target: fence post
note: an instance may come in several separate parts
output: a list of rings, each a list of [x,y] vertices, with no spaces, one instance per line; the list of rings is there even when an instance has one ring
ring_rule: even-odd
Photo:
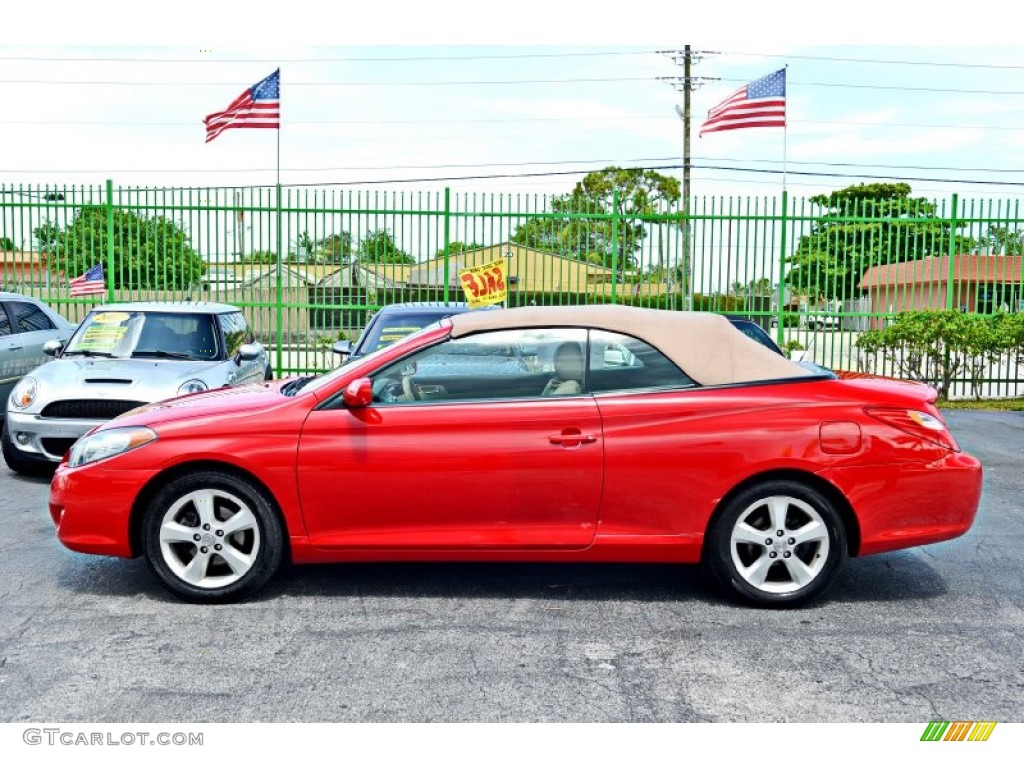
[[[444,247],[443,292],[443,299],[446,306],[449,303],[450,297],[450,231],[450,187],[445,187],[444,192],[444,214],[443,225]]]
[[[948,263],[947,276],[946,309],[954,309],[954,303],[955,253],[956,234],[957,224],[958,194],[953,192],[952,199],[952,209],[950,213],[950,233],[947,248]]]
[[[276,295],[275,299],[276,311],[276,372],[283,372],[283,285],[282,222],[282,203],[281,199],[282,189],[279,180],[276,185],[276,273]]]
[[[113,181],[109,178],[106,182],[106,252],[105,283],[107,291],[107,302],[113,301],[114,261],[114,218],[113,195]]]
[[[781,225],[779,260],[779,278],[777,294],[778,298],[776,311],[777,321],[777,342],[782,347],[784,339],[784,314],[783,309],[785,290],[785,276],[788,223],[788,192],[784,187],[781,200],[782,210],[780,219]]]
[[[612,276],[611,301],[613,304],[617,303],[617,285],[619,262],[618,227],[619,217],[619,192],[617,188],[613,190],[612,227]]]

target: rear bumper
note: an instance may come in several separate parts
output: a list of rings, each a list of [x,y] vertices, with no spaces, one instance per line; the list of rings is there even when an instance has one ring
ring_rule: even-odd
[[[867,555],[933,543],[958,537],[966,533],[973,524],[980,502],[982,487],[982,465],[976,458],[965,453],[950,453],[941,459],[928,462],[910,462],[879,467],[834,468],[821,473],[822,477],[840,489],[851,503],[860,525],[860,546],[857,555]]]

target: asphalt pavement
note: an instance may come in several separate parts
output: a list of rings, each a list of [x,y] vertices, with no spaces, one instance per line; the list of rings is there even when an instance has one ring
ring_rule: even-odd
[[[0,464],[0,517],[6,522],[0,542],[0,720],[7,722],[700,722],[918,722],[937,720],[1024,720],[1024,413],[948,412],[956,438],[985,465],[982,507],[973,530],[958,540],[849,562],[826,599],[798,611],[759,610],[733,604],[708,585],[697,567],[640,565],[388,564],[295,567],[280,575],[250,603],[199,607],[177,601],[155,583],[142,562],[78,555],[59,545],[46,511],[47,481],[19,478]]]

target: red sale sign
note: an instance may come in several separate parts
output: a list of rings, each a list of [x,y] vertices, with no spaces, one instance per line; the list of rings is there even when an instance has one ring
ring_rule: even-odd
[[[507,295],[506,265],[504,259],[480,266],[463,269],[459,274],[462,286],[468,302],[473,308],[505,302]]]

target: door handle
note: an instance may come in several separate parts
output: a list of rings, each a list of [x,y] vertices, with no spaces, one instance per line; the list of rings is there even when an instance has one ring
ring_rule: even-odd
[[[548,436],[548,439],[550,443],[567,447],[576,446],[582,444],[593,443],[597,441],[597,436],[591,434],[569,433],[561,433]]]

